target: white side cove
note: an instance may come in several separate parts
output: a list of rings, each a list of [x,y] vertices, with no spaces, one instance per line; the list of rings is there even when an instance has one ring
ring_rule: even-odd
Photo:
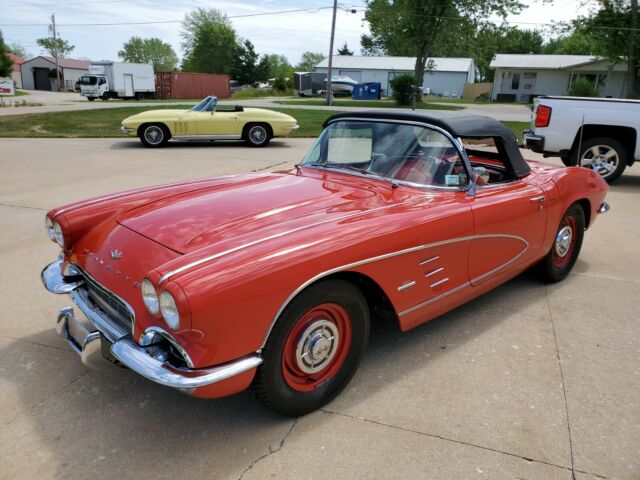
[[[476,278],[455,287],[450,290],[416,305],[397,314],[402,316],[424,307],[469,286],[474,282],[485,278],[496,273],[514,262],[519,258],[528,250],[529,246],[528,242],[522,237],[510,234],[480,234],[450,239],[417,246],[369,258],[335,268],[321,273],[308,280],[291,293],[279,309],[273,319],[265,336],[262,344],[258,352],[260,352],[264,347],[271,332],[277,320],[282,312],[298,293],[311,284],[322,278],[332,274],[366,264],[375,262],[389,258],[452,243],[467,241],[482,238],[511,238],[523,242],[524,246],[523,250],[506,262]],[[436,259],[438,256],[421,263],[423,264]]]

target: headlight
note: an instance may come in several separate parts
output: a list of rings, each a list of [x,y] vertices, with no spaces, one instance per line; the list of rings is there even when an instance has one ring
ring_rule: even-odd
[[[143,301],[144,305],[151,314],[156,315],[159,310],[159,301],[158,296],[156,290],[151,281],[145,278],[141,284],[141,289]]]
[[[162,291],[160,295],[160,309],[163,316],[165,320],[169,327],[175,330],[179,327],[179,314],[177,306],[172,296],[166,291]]]
[[[65,246],[64,237],[61,225],[57,222],[55,222],[53,226],[53,229],[54,239],[59,246],[64,250]]]
[[[53,224],[50,217],[48,215],[46,216],[45,217],[45,226],[47,233],[49,237],[52,241],[55,241]]]

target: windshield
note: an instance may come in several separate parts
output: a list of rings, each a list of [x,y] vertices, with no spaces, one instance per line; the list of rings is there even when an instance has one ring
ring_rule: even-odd
[[[97,81],[97,77],[95,76],[91,76],[85,75],[80,78],[78,83],[81,85],[96,85]]]
[[[435,129],[405,124],[361,121],[337,121],[326,128],[300,165],[309,167],[335,169],[380,177],[393,181],[420,186],[459,187],[466,185],[469,177],[458,150],[449,137]]]
[[[202,100],[197,104],[191,108],[192,111],[205,112],[209,112],[214,111],[217,103],[217,97],[212,96],[208,96]]]

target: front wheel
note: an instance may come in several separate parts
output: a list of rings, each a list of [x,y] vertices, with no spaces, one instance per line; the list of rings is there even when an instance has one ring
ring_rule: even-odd
[[[284,415],[296,416],[306,414],[323,406],[335,397],[348,383],[357,370],[367,345],[369,333],[369,312],[366,301],[359,289],[352,284],[342,280],[326,280],[309,287],[292,300],[279,317],[263,350],[263,363],[258,369],[254,383],[254,389],[259,400],[268,407]]]
[[[94,101],[96,98],[97,97],[87,97],[88,101]]]
[[[271,137],[271,132],[269,126],[264,124],[251,124],[246,127],[244,136],[247,144],[252,147],[263,147],[267,146],[270,141]]]
[[[144,146],[151,148],[157,148],[165,146],[170,137],[167,130],[163,125],[157,124],[150,124],[141,128],[139,132],[139,137]]]
[[[578,157],[580,166],[590,168],[598,173],[609,183],[613,182],[621,176],[627,165],[627,152],[624,146],[617,140],[607,137],[598,137],[589,139],[582,144]]]
[[[554,283],[563,280],[569,273],[573,267],[578,257],[584,237],[585,221],[585,215],[583,209],[579,204],[575,203],[566,211],[557,229],[552,247],[546,256],[537,266],[538,272],[542,279],[550,283]]]

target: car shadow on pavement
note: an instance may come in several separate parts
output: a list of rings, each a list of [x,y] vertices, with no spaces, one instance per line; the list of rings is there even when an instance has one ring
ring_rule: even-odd
[[[117,367],[96,371],[87,370],[71,379],[60,374],[64,369],[77,368],[79,360],[61,338],[53,348],[51,331],[44,331],[9,343],[0,351],[0,358],[18,359],[22,362],[34,361],[35,370],[27,379],[20,369],[0,368],[0,379],[5,385],[11,384],[27,414],[13,418],[5,423],[0,442],[7,459],[37,455],[51,477],[84,478],[90,470],[95,478],[131,478],[142,472],[146,478],[179,476],[223,478],[235,476],[258,458],[277,449],[292,421],[263,408],[248,391],[228,398],[212,400],[197,399],[154,384],[127,370]],[[418,368],[428,377],[430,368],[438,369],[436,359],[447,355],[499,325],[504,319],[505,304],[511,317],[540,298],[541,284],[525,273],[502,286],[434,320],[405,333],[400,332],[392,320],[374,318],[369,346],[361,367],[367,374],[357,374],[347,388],[366,390],[366,395],[349,395],[347,404],[364,402],[378,389],[393,389],[396,382]],[[372,385],[365,383],[372,371],[389,379]],[[29,359],[30,355],[41,355],[45,360]],[[34,460],[26,458],[25,469]],[[344,398],[338,402],[345,407]],[[329,403],[329,411],[336,407]]]
[[[176,141],[169,142],[161,149],[156,149],[144,147],[139,140],[129,139],[128,140],[114,141],[110,148],[113,149],[131,149],[135,148],[146,149],[151,153],[155,151],[166,149],[179,149],[184,148],[188,149],[207,148],[230,148],[234,149],[239,148],[246,149],[249,151],[260,151],[260,148],[253,148],[249,147],[242,141]],[[292,148],[285,140],[278,139],[274,139],[264,148],[268,149],[285,148]]]

